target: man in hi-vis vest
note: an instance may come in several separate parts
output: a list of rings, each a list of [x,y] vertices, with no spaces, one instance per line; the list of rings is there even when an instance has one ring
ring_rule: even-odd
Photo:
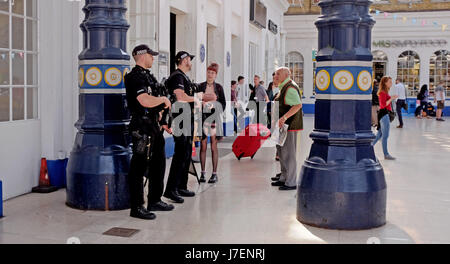
[[[297,144],[299,134],[303,129],[303,115],[300,89],[294,81],[290,79],[291,73],[287,67],[282,67],[277,70],[274,78],[276,83],[279,83],[280,92],[278,97],[274,100],[278,101],[279,107],[279,114],[280,118],[278,122],[279,127],[283,128],[285,124],[289,126],[286,140],[280,151],[281,174],[280,179],[271,185],[279,187],[281,191],[297,190]]]

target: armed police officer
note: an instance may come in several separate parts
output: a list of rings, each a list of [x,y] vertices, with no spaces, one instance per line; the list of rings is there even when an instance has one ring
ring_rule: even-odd
[[[164,180],[166,164],[164,131],[172,132],[166,121],[167,113],[171,107],[165,88],[157,82],[156,78],[148,71],[153,66],[154,57],[160,54],[152,50],[147,45],[140,45],[135,48],[132,54],[136,64],[132,71],[126,75],[124,79],[126,88],[128,107],[132,117],[130,125],[130,133],[132,137],[133,148],[133,152],[128,179],[130,188],[130,193],[131,209],[130,216],[136,218],[147,220],[153,220],[157,216],[150,211],[170,211],[174,209],[174,205],[168,205],[161,200],[164,188]],[[148,180],[149,187],[148,200],[148,207],[144,208],[144,185],[143,180],[145,176]]]
[[[180,51],[175,57],[175,61],[177,66],[177,70],[173,72],[167,81],[167,88],[174,104],[172,111],[172,115],[175,121],[181,115],[190,120],[183,120],[182,125],[178,126],[174,123],[173,127],[174,131],[175,151],[171,166],[166,189],[164,196],[176,203],[184,203],[183,197],[194,197],[195,193],[188,190],[187,185],[188,181],[189,169],[191,164],[194,128],[194,103],[198,104],[200,102],[194,94],[198,92],[195,84],[192,83],[186,74],[192,69],[192,64],[191,60],[195,57],[184,51]],[[177,113],[174,109],[179,107],[183,109]],[[183,131],[182,134],[178,132]]]

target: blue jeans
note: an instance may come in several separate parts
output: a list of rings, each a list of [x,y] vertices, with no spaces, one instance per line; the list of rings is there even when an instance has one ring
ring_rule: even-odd
[[[385,156],[389,156],[388,147],[388,141],[390,130],[390,120],[389,115],[385,115],[380,121],[381,128],[380,129],[375,140],[372,145],[375,146],[380,139],[382,139],[382,143],[383,151]]]

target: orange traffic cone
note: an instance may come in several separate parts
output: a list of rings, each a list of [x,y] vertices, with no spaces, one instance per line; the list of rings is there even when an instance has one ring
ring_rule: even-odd
[[[50,185],[50,180],[48,174],[47,161],[44,157],[41,160],[41,165],[39,182],[39,186],[32,189],[32,192],[37,193],[49,193],[54,192],[58,190],[58,188]]]

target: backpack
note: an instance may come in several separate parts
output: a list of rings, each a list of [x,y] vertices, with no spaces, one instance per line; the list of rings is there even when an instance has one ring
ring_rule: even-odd
[[[432,117],[436,117],[436,110],[434,106],[430,103],[428,103],[426,108],[428,115]]]

